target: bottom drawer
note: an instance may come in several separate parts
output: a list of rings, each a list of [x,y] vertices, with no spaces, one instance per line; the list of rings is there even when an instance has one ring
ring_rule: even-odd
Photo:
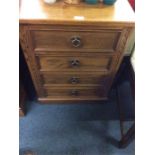
[[[82,86],[80,87],[55,87],[45,88],[45,93],[46,97],[51,97],[58,98],[62,99],[60,98],[94,98],[98,97],[96,98],[104,97],[105,95],[104,89],[101,87],[97,86],[91,87],[86,87]]]

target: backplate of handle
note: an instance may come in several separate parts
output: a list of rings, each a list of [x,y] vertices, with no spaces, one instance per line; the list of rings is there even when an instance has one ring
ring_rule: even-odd
[[[71,42],[72,46],[76,48],[81,46],[82,45],[81,38],[77,36],[73,36],[72,38],[71,36]]]
[[[78,67],[80,65],[80,61],[76,59],[72,59],[71,61],[70,59],[70,65],[73,67]]]
[[[71,76],[70,81],[72,84],[76,84],[79,83],[79,78],[77,77],[72,77]]]
[[[78,96],[79,95],[79,91],[77,90],[71,90],[71,95],[74,96]]]

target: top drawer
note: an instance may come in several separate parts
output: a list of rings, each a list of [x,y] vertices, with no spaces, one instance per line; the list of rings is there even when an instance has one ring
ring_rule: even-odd
[[[62,51],[67,51],[79,50],[85,52],[89,51],[91,49],[92,52],[113,52],[116,50],[121,33],[121,30],[95,30],[52,30],[46,29],[48,30],[43,29],[41,30],[31,30],[30,33],[32,40],[33,49],[36,51]]]

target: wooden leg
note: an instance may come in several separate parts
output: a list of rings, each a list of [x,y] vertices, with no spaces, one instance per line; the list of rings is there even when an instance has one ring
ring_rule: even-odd
[[[123,124],[124,118],[123,119],[124,113],[123,109],[121,105],[122,104],[124,104],[121,101],[121,94],[119,92],[119,86],[121,82],[122,79],[120,78],[118,78],[116,88],[117,98],[117,102],[119,111],[120,121],[121,137],[122,137],[120,141],[119,142],[119,147],[122,148],[126,147],[134,138],[135,136],[135,123],[133,123],[133,124],[129,130],[125,133],[124,132],[124,128]],[[131,91],[133,99],[135,102],[135,93],[134,88],[135,90],[135,85],[134,72],[130,63],[127,64],[129,65],[127,65],[122,69],[120,74],[124,73],[126,74],[131,87]],[[133,110],[134,111],[135,111],[134,102],[132,104]]]
[[[117,95],[117,102],[119,111],[120,121],[121,136],[122,137],[120,141],[119,142],[119,148],[124,148],[134,139],[135,133],[135,123],[133,124],[129,130],[125,133],[124,132],[124,128],[123,124],[124,120],[123,117],[124,115],[123,110],[121,106],[121,97],[119,93],[119,88],[117,85],[116,89]]]
[[[135,136],[135,125],[134,123],[130,129],[129,127],[129,130],[127,132],[122,138],[119,143],[119,147],[122,148],[126,147],[134,138]]]
[[[120,126],[121,134],[122,138],[124,134],[123,129],[123,118],[124,114],[122,109],[121,106],[120,96],[119,91],[119,86],[116,87],[117,98],[117,102],[119,113]]]
[[[20,87],[19,92],[20,90],[19,95],[19,116],[25,116],[25,112],[26,108],[25,106],[26,102],[26,93],[22,84],[20,82]]]
[[[23,109],[19,107],[19,116],[21,117],[25,116],[25,114],[24,109]]]

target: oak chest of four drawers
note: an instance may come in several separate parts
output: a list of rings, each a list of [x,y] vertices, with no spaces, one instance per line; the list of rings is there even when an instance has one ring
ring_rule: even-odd
[[[35,0],[35,3],[29,0],[21,0],[20,17],[20,41],[24,54],[27,63],[35,86],[39,101],[46,102],[54,102],[97,101],[106,99],[116,73],[122,60],[124,49],[130,34],[134,27],[133,15],[131,9],[126,2],[121,1],[116,3],[115,6],[89,6],[82,4],[78,6],[65,6],[61,4],[49,5],[44,4],[43,1]],[[128,19],[127,15],[118,17],[117,9],[122,8],[121,7],[125,6],[128,12]],[[30,14],[28,9],[28,5],[36,5]],[[105,10],[107,14],[104,14]]]

